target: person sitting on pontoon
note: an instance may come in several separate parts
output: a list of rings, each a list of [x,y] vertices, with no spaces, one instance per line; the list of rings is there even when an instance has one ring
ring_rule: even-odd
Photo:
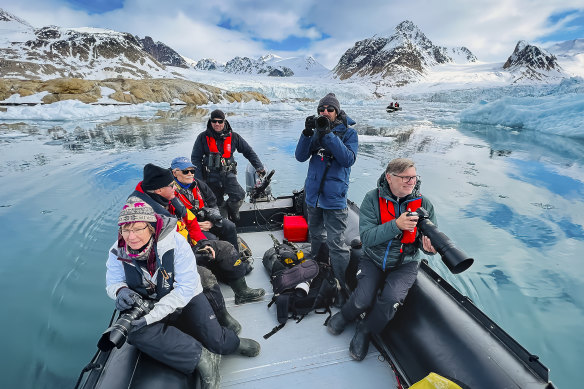
[[[379,334],[394,316],[397,309],[404,301],[417,276],[419,265],[418,253],[420,249],[431,256],[437,252],[428,238],[417,231],[418,215],[409,215],[421,206],[428,211],[430,220],[436,225],[434,208],[429,199],[418,192],[419,180],[414,162],[409,159],[399,158],[391,161],[379,179],[377,187],[366,194],[360,209],[359,231],[363,249],[357,273],[357,286],[341,310],[332,317],[327,326],[329,331],[335,335],[342,333],[348,323],[358,319],[362,313],[367,312],[366,316],[358,325],[349,347],[351,357],[359,361],[364,359],[367,354],[371,334]]]
[[[177,217],[181,223],[187,227],[182,230],[188,237],[197,256],[197,263],[209,269],[221,280],[228,284],[234,292],[236,305],[261,300],[265,294],[265,290],[261,288],[256,289],[248,287],[245,278],[248,268],[240,258],[239,252],[228,241],[207,239],[201,230],[195,215],[182,204],[180,200],[175,198],[175,181],[171,170],[147,163],[144,168],[144,174],[143,181],[139,183],[132,195],[140,198],[152,206],[158,214]]]
[[[176,219],[155,214],[152,207],[137,197],[130,197],[119,214],[118,222],[119,228],[117,239],[109,251],[106,276],[106,292],[116,303],[116,310],[126,311],[135,305],[137,297],[154,301],[154,306],[147,314],[132,321],[127,341],[152,358],[186,374],[198,371],[204,388],[218,388],[220,379],[219,370],[220,356],[237,352],[247,356],[259,355],[259,344],[251,339],[240,338],[231,330],[219,324],[207,299],[204,295],[194,255],[189,244],[176,229]]]

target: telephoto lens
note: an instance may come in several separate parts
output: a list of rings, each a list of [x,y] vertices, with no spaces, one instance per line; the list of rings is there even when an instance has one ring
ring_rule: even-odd
[[[454,243],[443,233],[439,231],[437,227],[429,219],[429,212],[420,206],[416,211],[418,215],[418,221],[417,226],[423,234],[429,238],[432,245],[441,256],[443,262],[454,275],[462,272],[469,268],[473,264],[474,259],[469,257],[459,249],[455,247]]]
[[[295,294],[299,297],[303,297],[307,295],[309,291],[310,287],[311,280],[307,281],[306,281],[299,284],[295,287]]]
[[[132,327],[131,322],[149,313],[154,306],[154,302],[149,300],[143,300],[138,296],[134,296],[134,303],[133,307],[121,314],[116,322],[103,333],[98,343],[98,348],[102,351],[106,352],[116,347],[120,349],[127,339],[127,337]]]

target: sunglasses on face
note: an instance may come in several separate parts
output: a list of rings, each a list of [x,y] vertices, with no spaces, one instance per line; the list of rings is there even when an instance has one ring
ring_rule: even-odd
[[[186,175],[191,174],[195,175],[195,170],[193,169],[184,169],[186,170],[181,170],[182,174]]]
[[[212,119],[211,122],[214,123],[222,124],[225,121],[222,119]]]
[[[320,107],[318,108],[318,112],[322,113],[323,112],[326,110],[326,111],[330,113],[335,112],[335,109],[336,108],[328,106],[330,107]]]

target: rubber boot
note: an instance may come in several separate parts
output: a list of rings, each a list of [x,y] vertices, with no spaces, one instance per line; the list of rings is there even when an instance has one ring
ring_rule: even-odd
[[[241,331],[242,327],[238,321],[234,317],[230,315],[226,308],[223,309],[216,313],[217,320],[222,327],[228,328],[234,331],[238,336]]]
[[[228,200],[226,203],[230,215],[233,222],[238,222],[240,219],[240,215],[239,210],[243,203],[243,200],[235,201]]]
[[[218,389],[220,386],[220,381],[221,379],[219,370],[219,366],[221,358],[221,355],[213,353],[209,351],[203,346],[200,359],[198,364],[195,370],[200,374],[201,387],[204,389]]]
[[[250,357],[254,357],[259,355],[261,349],[260,344],[256,341],[252,339],[246,338],[240,338],[240,343],[237,352],[242,355]]]
[[[341,309],[346,302],[346,298],[344,293],[342,290],[338,290],[337,295],[333,304],[333,307]]]
[[[336,314],[332,316],[327,325],[327,328],[330,333],[334,335],[338,335],[342,333],[348,323],[343,316],[341,312],[337,312]]]
[[[244,276],[238,279],[229,283],[230,286],[234,292],[235,296],[235,303],[237,305],[255,301],[261,300],[265,294],[265,290],[261,288],[255,289],[250,288],[247,286]]]
[[[367,354],[370,341],[370,331],[362,320],[357,326],[355,334],[351,341],[349,350],[351,356],[354,360],[361,361],[364,359]]]

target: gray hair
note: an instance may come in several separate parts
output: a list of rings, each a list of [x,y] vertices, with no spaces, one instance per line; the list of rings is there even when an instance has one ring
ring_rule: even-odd
[[[392,160],[388,163],[388,164],[385,171],[386,174],[398,174],[403,172],[409,168],[414,167],[415,167],[415,163],[411,160],[406,158],[397,158]]]

